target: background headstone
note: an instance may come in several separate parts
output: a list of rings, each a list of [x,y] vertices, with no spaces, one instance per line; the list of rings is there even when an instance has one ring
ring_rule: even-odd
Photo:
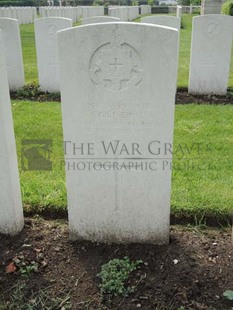
[[[128,7],[120,6],[122,7],[109,7],[108,10],[108,15],[111,16],[115,17],[120,18],[121,21],[127,21],[129,20]]]
[[[202,0],[201,3],[201,14],[220,14],[221,12],[221,8],[224,2],[226,2],[226,0]]]
[[[0,233],[14,235],[21,231],[24,225],[23,212],[21,198],[19,178],[17,160],[16,149],[11,108],[8,85],[3,42],[0,30],[0,172]]]
[[[150,14],[151,14],[151,6],[149,5],[140,5],[140,11],[141,15]]]
[[[70,235],[71,239],[86,239],[107,242],[143,242],[163,244],[168,243],[169,237],[171,172],[170,166],[171,154],[156,154],[159,145],[163,148],[166,142],[172,144],[173,135],[174,102],[176,90],[178,47],[178,30],[159,26],[131,23],[110,23],[78,27],[58,33],[58,42],[61,76],[61,86],[64,141],[67,141],[65,153]],[[141,154],[132,152],[132,143],[137,143]],[[109,143],[120,148],[115,153],[108,149]],[[89,144],[89,151],[80,151]],[[125,151],[124,143],[130,151]],[[153,146],[152,154],[148,149]]]
[[[96,23],[102,23],[115,22],[120,21],[120,19],[115,17],[105,16],[94,16],[96,17],[84,18],[81,20],[81,24],[84,25]]]
[[[180,25],[181,21],[180,18],[172,16],[149,16],[145,17],[142,17],[141,20],[142,23],[147,23],[160,25],[170,27],[175,28],[179,30],[180,30]]]
[[[35,20],[35,32],[36,48],[38,69],[39,81],[40,87],[42,91],[55,92],[60,92],[59,66],[58,62],[57,45],[57,31],[68,28],[72,27],[72,20],[70,19],[58,17],[52,17],[50,18],[41,18]]]
[[[193,19],[192,37],[190,66],[189,83],[189,93],[204,94],[215,94],[222,95],[226,94],[229,74],[231,55],[233,28],[233,17],[224,15],[219,15],[206,15],[195,17]]]
[[[176,12],[176,16],[177,18],[181,18],[182,14],[182,6],[178,5],[177,5],[176,9],[177,7]]]
[[[23,64],[22,51],[19,26],[18,20],[7,18],[0,18],[0,30],[2,31],[2,35],[4,44],[4,49],[7,69],[7,73],[10,90],[16,90],[20,88],[24,85],[24,73]]]

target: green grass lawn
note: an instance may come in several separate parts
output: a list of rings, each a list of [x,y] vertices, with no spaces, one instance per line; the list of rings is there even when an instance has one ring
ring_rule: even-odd
[[[34,30],[34,24],[29,24],[31,25],[21,25],[20,27],[21,39],[22,43],[23,59],[24,65],[25,77],[26,83],[38,82],[37,62],[36,55],[35,41]]]
[[[189,66],[190,56],[191,39],[192,19],[195,15],[183,14],[182,19],[182,24],[184,28],[180,30],[180,43],[179,62],[178,83],[178,87],[187,87],[188,85]],[[34,25],[20,25],[22,42],[23,50],[23,54],[25,71],[26,83],[38,82],[37,72],[36,55],[34,33]],[[228,86],[233,88],[233,49],[232,52],[232,57],[230,73],[229,81]],[[135,20],[140,22],[140,19]]]
[[[233,145],[233,106],[228,105],[224,106],[198,105],[176,105],[175,121],[174,164],[172,183],[172,212],[178,215],[191,214],[207,214],[219,216],[228,216],[233,213],[233,167],[232,163]],[[33,211],[65,209],[67,204],[66,195],[64,166],[63,162],[62,129],[60,103],[51,102],[47,103],[13,101],[13,112],[17,144],[23,200],[24,205],[27,210]],[[22,139],[53,139],[52,159],[53,165],[53,171],[22,171],[21,162],[21,143]]]
[[[233,215],[233,162],[232,158],[233,144],[233,134],[232,136],[233,124],[232,120],[233,112],[233,106],[189,105],[176,105],[174,141],[174,149],[176,152],[174,155],[174,165],[172,183],[172,204],[173,212],[184,213],[189,212],[194,213],[199,212],[210,213],[218,215],[229,214]]]
[[[182,24],[183,28],[180,31],[180,42],[179,55],[178,76],[178,87],[188,87],[189,71],[190,56],[191,42],[192,21],[192,16],[187,14],[182,16]]]
[[[233,106],[227,106],[196,105],[177,105],[175,119],[174,151],[172,186],[172,213],[178,216],[209,214],[218,218],[233,215],[233,162],[232,158],[233,150]],[[23,201],[25,209],[32,212],[45,210],[65,210],[67,205],[64,166],[63,162],[62,129],[60,103],[50,102],[46,103],[13,101],[13,112],[17,144]],[[22,139],[53,139],[53,150],[51,156],[53,167],[53,171],[23,171],[21,164],[21,143]],[[188,87],[188,81],[192,20],[192,16],[184,14],[182,18],[182,27],[180,35],[180,50],[178,82],[178,87]],[[35,42],[33,25],[21,25],[21,31],[26,83],[38,82],[37,72]],[[229,82],[229,86],[233,87],[233,62],[232,60]]]
[[[13,104],[13,112],[19,163],[23,202],[25,206],[29,208],[29,210],[36,210],[40,211],[46,207],[52,206],[53,208],[65,208],[66,204],[66,199],[65,176],[63,164],[64,156],[62,143],[63,139],[62,132],[62,127],[60,103],[49,102],[45,103],[14,101]],[[25,139],[52,139],[52,147],[53,151],[51,155],[51,159],[53,163],[53,171],[46,171],[26,172],[22,170],[21,153],[21,140]]]

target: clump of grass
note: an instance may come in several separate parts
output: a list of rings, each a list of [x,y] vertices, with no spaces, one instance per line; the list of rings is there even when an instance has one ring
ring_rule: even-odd
[[[71,309],[70,295],[65,293],[61,293],[60,296],[53,296],[51,288],[47,287],[38,291],[32,292],[29,296],[27,286],[25,281],[19,282],[14,286],[12,287],[0,297],[0,310],[42,310],[40,309],[47,310],[56,310],[60,309],[64,310]]]

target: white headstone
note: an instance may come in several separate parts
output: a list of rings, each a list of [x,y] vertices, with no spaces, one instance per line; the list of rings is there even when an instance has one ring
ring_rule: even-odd
[[[17,20],[8,18],[0,18],[0,29],[2,33],[4,45],[8,79],[10,90],[15,90],[21,88],[24,84],[24,74],[23,63],[21,43],[19,27],[19,24]]]
[[[173,135],[174,102],[176,90],[178,44],[178,30],[159,26],[121,22],[119,23],[98,24],[79,27],[58,33],[58,42],[61,76],[61,88],[66,167],[70,235],[71,239],[86,239],[107,242],[143,242],[168,243],[169,237],[171,172],[170,168],[171,153],[158,152],[158,147],[163,148],[165,144],[172,144]],[[117,147],[115,154],[111,147],[111,143],[113,148]]]
[[[151,14],[151,6],[149,5],[140,5],[141,13],[141,15],[150,14]]]
[[[113,7],[108,9],[108,14],[111,16],[115,17],[120,18],[121,21],[128,21],[129,19],[128,11],[128,7],[124,7],[120,6],[122,7]]]
[[[90,7],[86,6],[87,7],[83,7],[82,12],[82,17],[85,18],[91,17],[90,12]]]
[[[22,230],[24,223],[19,180],[17,161],[16,149],[11,108],[9,93],[9,89],[7,79],[7,75],[3,45],[3,42],[0,30],[0,160],[0,212],[0,233],[14,235]]]
[[[119,17],[121,21],[128,21],[129,19],[129,12],[128,7],[120,7],[115,10],[117,10],[117,14],[116,17]]]
[[[141,22],[144,23],[154,24],[175,28],[179,30],[180,30],[180,22],[181,24],[180,18],[173,16],[163,16],[156,15],[158,16],[153,16],[143,17],[141,18]]]
[[[20,7],[18,9],[18,18],[20,26],[22,23],[23,25],[23,9],[24,8]]]
[[[82,15],[82,7],[75,7],[74,10],[75,8],[76,22],[78,22],[79,21]]]
[[[139,16],[139,7],[137,6],[129,6],[128,9],[128,20],[131,21],[135,19]]]
[[[22,24],[27,24],[27,13],[24,7],[22,7],[22,16],[23,20],[22,18]]]
[[[190,4],[190,8],[189,13],[192,14],[193,12],[193,6],[194,5]]]
[[[72,20],[70,19],[56,17],[52,18],[42,18],[34,20],[35,26],[35,34],[36,44],[37,60],[38,68],[39,82],[41,90],[51,92],[59,92],[60,90],[59,67],[58,63],[57,46],[57,31],[68,28],[72,27]]]
[[[102,23],[115,22],[120,21],[120,19],[115,17],[105,16],[96,16],[94,17],[84,18],[81,20],[81,24],[85,25],[90,24],[98,23]]]
[[[203,0],[201,1],[202,9],[202,14],[219,14],[221,13],[221,9],[224,2],[226,2],[226,0]]]
[[[34,23],[34,19],[38,18],[37,17],[37,9],[35,6],[33,9],[33,21]]]
[[[6,7],[5,10],[5,14],[3,15],[7,18],[11,18],[12,17],[11,12],[11,8],[10,7]]]
[[[181,18],[182,14],[182,6],[177,5],[176,16],[177,18]]]
[[[193,18],[192,40],[191,49],[190,69],[189,82],[189,93],[204,94],[215,94],[222,95],[226,94],[229,74],[231,55],[233,28],[233,17],[224,15],[204,15]]]

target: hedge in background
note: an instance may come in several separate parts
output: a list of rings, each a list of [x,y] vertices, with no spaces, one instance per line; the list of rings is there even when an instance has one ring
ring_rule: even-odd
[[[34,6],[35,4],[33,0],[28,0],[16,1],[10,0],[12,1],[3,0],[5,1],[0,0],[0,7],[1,7],[18,6],[16,7],[21,6]]]
[[[227,15],[233,16],[233,1],[229,1],[225,2],[222,6],[222,8],[221,13]]]

